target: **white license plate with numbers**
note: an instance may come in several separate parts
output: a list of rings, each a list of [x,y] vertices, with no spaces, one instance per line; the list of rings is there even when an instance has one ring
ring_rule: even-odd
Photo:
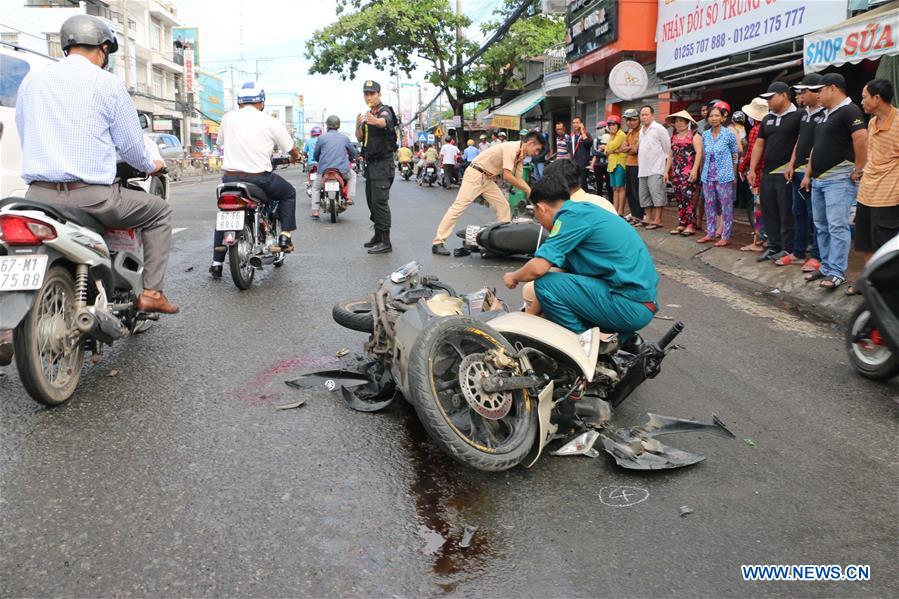
[[[339,191],[339,181],[330,180],[325,182],[325,192],[335,192]]]
[[[35,290],[39,289],[43,282],[46,271],[48,255],[33,255],[29,256],[0,256],[0,292]]]
[[[217,216],[216,231],[237,231],[243,229],[245,217],[245,214],[243,210],[238,210],[234,211],[220,211]]]
[[[466,243],[470,245],[477,245],[477,239],[478,235],[482,229],[482,227],[477,225],[470,225],[466,227],[465,236]]]

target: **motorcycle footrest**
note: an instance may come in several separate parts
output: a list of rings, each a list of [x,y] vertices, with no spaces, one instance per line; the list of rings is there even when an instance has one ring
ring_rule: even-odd
[[[158,321],[161,314],[157,313],[139,312],[135,315],[135,320],[140,321]]]

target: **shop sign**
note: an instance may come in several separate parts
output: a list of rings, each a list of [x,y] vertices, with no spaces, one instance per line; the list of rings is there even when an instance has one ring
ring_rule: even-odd
[[[649,77],[644,67],[640,64],[634,61],[622,61],[615,66],[611,71],[609,75],[609,86],[613,93],[619,98],[623,100],[631,100],[640,96],[646,91],[648,85]]]
[[[803,60],[805,72],[819,71],[831,65],[841,65],[848,62],[857,63],[864,59],[873,59],[881,56],[899,54],[899,9],[885,13],[881,12],[864,21],[826,31],[805,35]]]
[[[492,118],[492,126],[495,128],[499,128],[513,130],[519,130],[521,127],[521,121],[520,116],[514,116],[494,114]]]
[[[724,56],[728,56],[787,40],[829,27],[846,19],[847,13],[847,0],[821,0],[813,2],[802,0],[659,0],[657,32],[657,72],[667,71]]]
[[[173,128],[173,123],[172,119],[168,118],[154,118],[153,123],[153,131],[171,131]]]
[[[189,52],[184,55],[183,74],[184,87],[185,93],[190,94],[195,92],[195,77],[193,57]]]
[[[617,40],[618,36],[618,0],[576,0],[569,5],[566,19],[567,25],[566,44],[565,49],[568,62],[575,60]]]

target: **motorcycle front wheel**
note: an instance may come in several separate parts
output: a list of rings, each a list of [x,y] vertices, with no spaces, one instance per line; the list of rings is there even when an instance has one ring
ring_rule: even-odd
[[[850,360],[857,371],[863,376],[870,379],[880,381],[887,380],[899,374],[899,361],[886,344],[881,332],[877,328],[871,317],[871,312],[867,305],[863,304],[857,308],[850,318],[846,338],[846,345]]]
[[[254,245],[254,236],[252,227],[249,223],[245,223],[243,230],[238,234],[237,243],[229,248],[229,266],[232,279],[237,287],[241,290],[246,290],[251,287],[255,274],[255,270],[250,264],[250,260]]]
[[[509,342],[491,328],[473,319],[465,317],[445,317],[435,319],[423,329],[409,355],[408,377],[412,404],[429,435],[442,450],[459,461],[477,469],[487,471],[503,471],[518,465],[528,454],[537,436],[538,426],[535,402],[528,392],[520,390],[503,393],[486,394],[477,387],[479,377],[490,374],[494,368],[482,359],[489,350],[502,349],[511,354],[515,351]]]
[[[53,266],[49,270],[29,312],[14,331],[14,354],[21,381],[26,390],[35,401],[48,406],[55,406],[66,402],[74,392],[80,379],[84,356],[84,346],[81,336],[74,336],[75,327],[74,284],[72,274],[62,266]]]

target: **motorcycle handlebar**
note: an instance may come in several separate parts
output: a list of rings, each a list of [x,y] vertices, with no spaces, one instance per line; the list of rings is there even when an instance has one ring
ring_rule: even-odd
[[[273,167],[288,164],[290,163],[290,157],[278,157],[276,158],[272,158],[271,161]]]
[[[677,321],[659,341],[658,346],[661,350],[665,350],[668,345],[681,333],[685,326],[682,321]]]

